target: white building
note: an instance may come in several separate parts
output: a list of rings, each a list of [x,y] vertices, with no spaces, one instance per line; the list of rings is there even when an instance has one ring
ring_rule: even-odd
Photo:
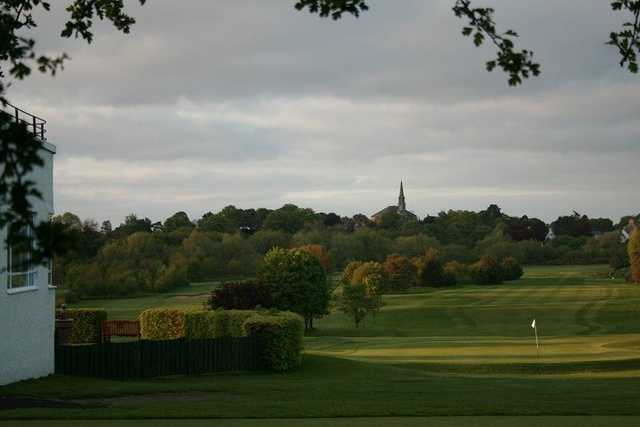
[[[1,230],[0,235],[0,368],[0,385],[26,379],[45,376],[54,373],[54,345],[55,289],[52,285],[50,266],[32,263],[30,251],[18,248],[8,248],[6,244],[6,230]],[[53,213],[53,159],[56,148],[43,139],[40,155],[44,162],[44,166],[34,170],[30,176],[42,195],[42,199],[33,199],[32,204],[36,222],[48,221]],[[38,123],[37,133],[44,135],[44,120]],[[31,116],[31,123],[37,123]]]

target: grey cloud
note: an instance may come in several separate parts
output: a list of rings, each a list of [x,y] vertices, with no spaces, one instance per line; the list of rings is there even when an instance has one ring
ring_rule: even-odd
[[[459,34],[464,22],[451,16],[451,0],[394,2],[372,1],[372,10],[356,20],[349,17],[335,23],[293,10],[293,1],[188,1],[154,0],[142,8],[131,7],[138,21],[130,35],[122,35],[100,23],[94,45],[56,37],[63,23],[62,4],[54,3],[55,15],[40,22],[38,43],[44,52],[69,52],[73,59],[58,77],[34,76],[11,87],[10,98],[49,120],[49,137],[58,147],[56,178],[57,210],[74,210],[84,216],[119,219],[131,211],[159,219],[184,208],[194,217],[231,203],[245,207],[276,207],[287,202],[345,214],[370,213],[395,201],[398,179],[406,179],[409,204],[420,216],[449,208],[481,209],[496,201],[513,214],[533,214],[549,219],[573,209],[615,217],[640,209],[636,206],[640,132],[637,78],[618,68],[615,49],[604,45],[608,33],[621,23],[605,1],[526,1],[487,0],[484,4],[495,6],[500,27],[518,29],[522,47],[532,48],[543,65],[543,75],[518,88],[508,88],[504,74],[484,72],[484,62],[495,54],[490,45],[477,49]]]

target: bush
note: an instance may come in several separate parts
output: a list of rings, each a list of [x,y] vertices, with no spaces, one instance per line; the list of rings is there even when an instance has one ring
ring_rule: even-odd
[[[632,233],[628,242],[628,255],[630,267],[631,277],[631,282],[636,283],[640,283],[640,228],[636,228]]]
[[[237,309],[242,310],[254,309],[259,306],[265,308],[271,307],[272,303],[271,294],[269,288],[259,281],[252,280],[243,282],[227,282],[220,288],[212,291],[207,303],[208,307],[213,310],[220,308],[227,310]]]
[[[255,311],[243,310],[226,310],[224,311],[218,311],[226,315],[226,325],[225,336],[239,337],[240,336],[246,336],[247,334],[244,324],[247,322],[245,321],[257,313]]]
[[[502,279],[507,281],[514,280],[521,278],[523,274],[523,270],[520,264],[515,258],[511,257],[507,257],[502,260],[500,266],[502,273]]]
[[[425,254],[425,255],[417,260],[418,278],[418,283],[423,286],[448,286],[456,284],[456,276],[452,274],[445,274],[445,272],[438,251],[432,248],[430,248]]]
[[[456,283],[471,283],[472,281],[468,265],[461,263],[457,261],[450,261],[444,265],[444,275],[455,278]]]
[[[107,312],[103,309],[86,308],[84,309],[76,309],[58,310],[56,314],[58,318],[74,319],[73,320],[69,342],[72,344],[83,344],[96,343],[101,341],[101,329],[102,321],[107,320]]]
[[[181,338],[185,336],[185,312],[180,310],[172,309],[149,309],[142,312],[139,317],[140,322],[141,334],[142,339],[151,340],[168,340]]]
[[[303,318],[296,314],[289,312],[282,312],[277,314],[263,313],[257,313],[246,320],[244,326],[249,336],[258,338],[263,345],[262,364],[263,368],[279,372],[284,372],[300,366],[302,360],[304,325]]]
[[[238,337],[247,335],[244,326],[245,321],[257,313],[253,311],[234,310],[196,311],[181,312],[177,310],[146,310],[155,312],[146,314],[149,321],[153,321],[153,333],[142,331],[143,339],[157,340],[182,338],[191,339],[209,339],[221,337]],[[183,319],[183,327],[179,326],[181,315]]]
[[[387,274],[390,286],[392,290],[405,290],[413,286],[415,286],[417,278],[417,267],[406,257],[398,255],[389,255],[385,261],[384,268]]]
[[[490,284],[498,284],[502,283],[502,270],[499,264],[493,257],[484,256],[478,261],[470,266],[470,274],[472,279],[475,284],[483,285]]]
[[[218,311],[196,311],[192,312],[186,312],[184,316],[184,337],[188,339],[209,339],[223,336],[226,330],[225,319]]]

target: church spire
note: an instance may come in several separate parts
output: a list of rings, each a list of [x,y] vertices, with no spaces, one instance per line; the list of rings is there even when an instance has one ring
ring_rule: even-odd
[[[405,211],[406,211],[406,206],[404,193],[403,189],[403,185],[402,180],[400,184],[400,189],[398,203],[398,212],[401,213]]]

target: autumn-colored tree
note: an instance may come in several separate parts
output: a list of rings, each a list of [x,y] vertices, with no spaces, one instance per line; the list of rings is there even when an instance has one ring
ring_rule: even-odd
[[[327,274],[333,272],[333,261],[331,257],[324,247],[320,245],[316,244],[310,244],[299,247],[299,249],[307,252],[316,257],[324,269]]]
[[[367,315],[374,314],[379,311],[383,304],[382,297],[388,286],[388,278],[383,266],[379,263],[373,262],[356,262],[348,265],[343,276],[341,286],[336,294],[337,306],[342,312],[353,319],[357,328]]]
[[[354,270],[351,276],[351,284],[363,284],[367,289],[368,294],[373,295],[378,295],[380,296],[386,292],[389,286],[388,279],[386,272],[381,264],[376,262],[366,262],[361,264],[358,268]]]
[[[417,269],[410,259],[400,255],[394,254],[387,257],[383,265],[388,277],[389,283],[392,290],[404,290],[416,285],[417,275]]]

